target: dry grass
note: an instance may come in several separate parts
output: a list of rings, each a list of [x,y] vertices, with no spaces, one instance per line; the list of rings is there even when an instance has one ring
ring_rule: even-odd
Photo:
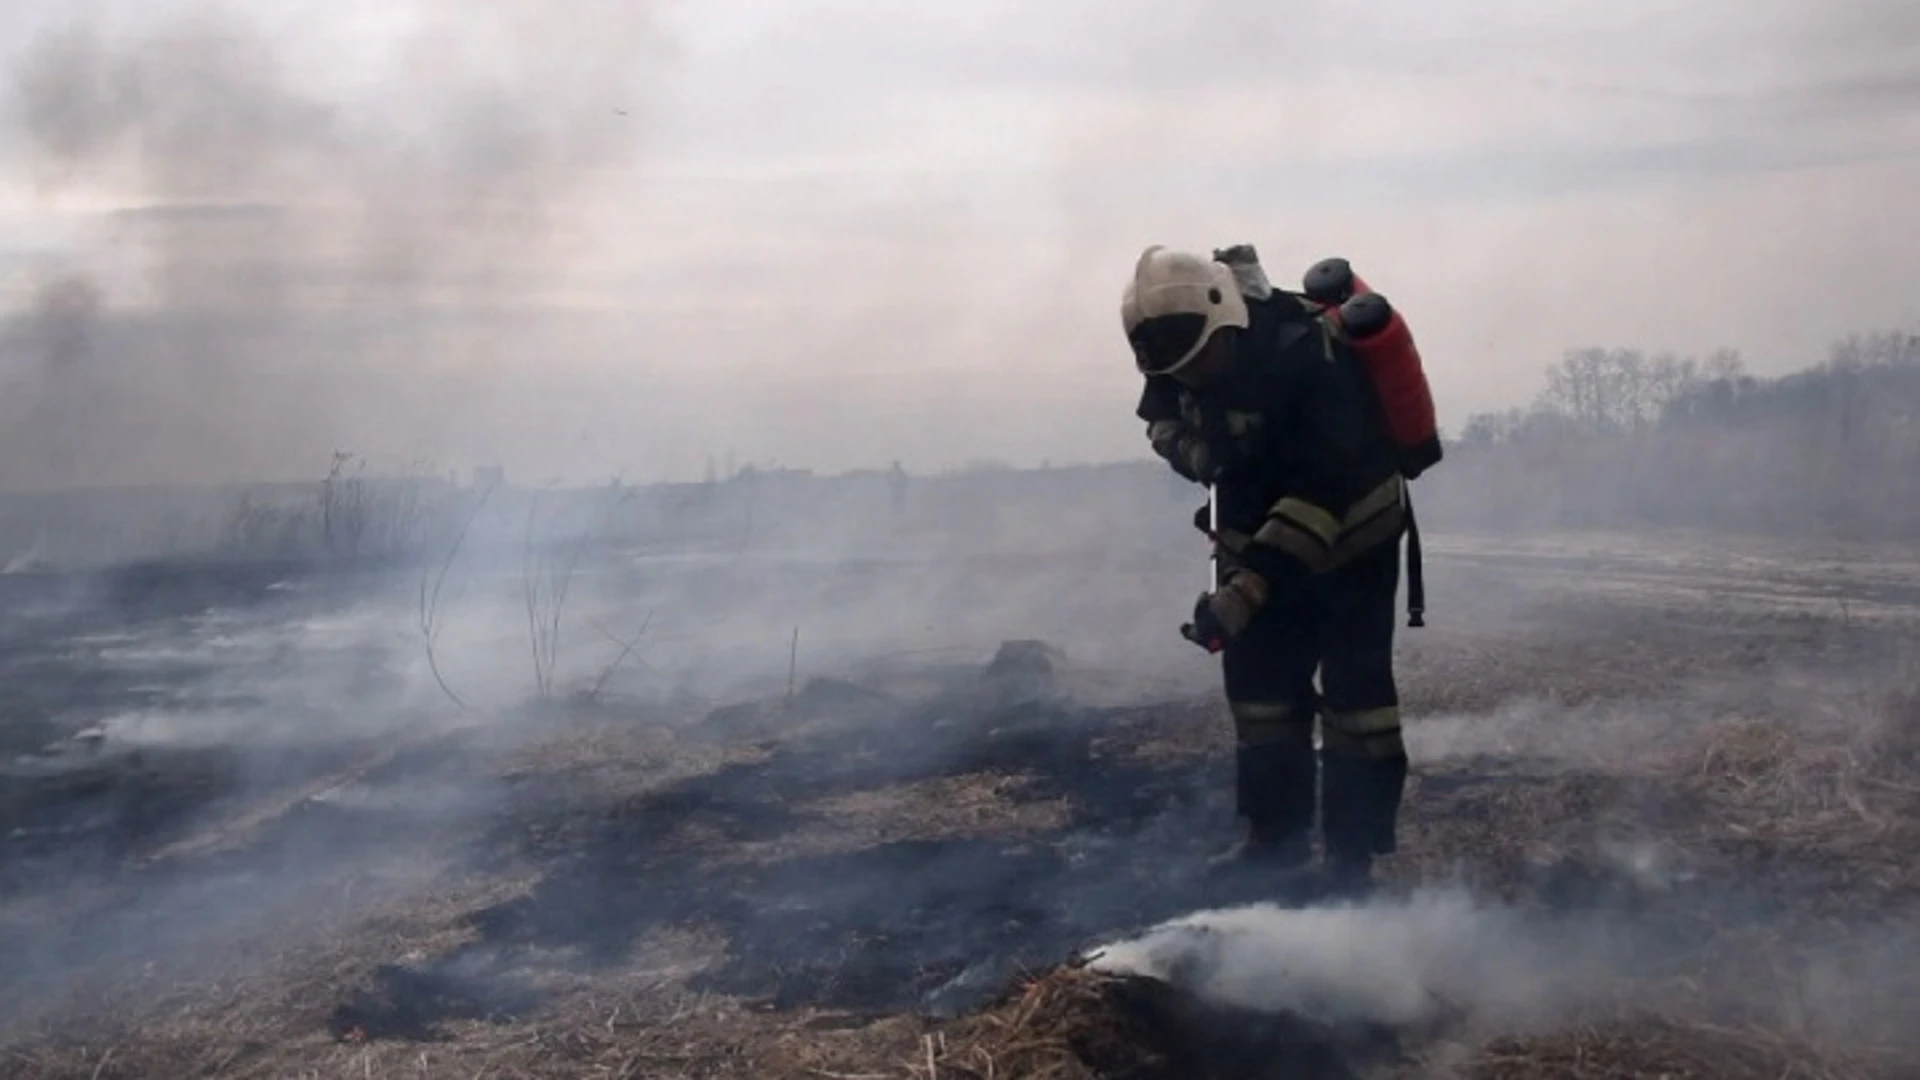
[[[1113,980],[1077,969],[1061,969],[1030,981],[1002,1004],[956,1024],[940,1044],[945,1051],[935,1061],[948,1066],[953,1077],[984,1080],[1098,1080],[1104,1075],[1088,1062],[1132,1061],[1142,1076],[1165,1064],[1130,1019],[1116,1007]]]
[[[727,841],[723,838],[699,838],[715,849],[715,864],[827,855],[909,840],[949,841],[986,836],[1018,837],[1060,828],[1068,821],[1070,808],[1065,799],[1027,800],[1008,797],[1028,783],[1027,777],[979,775],[944,777],[822,799],[808,805],[811,812],[831,827],[803,829],[773,841]]]
[[[1639,1080],[1656,1077],[1668,1080],[1887,1080],[1912,1075],[1913,1059],[1902,1062],[1848,1048],[1822,1046],[1785,1037],[1774,1032],[1678,1021],[1665,1016],[1643,1014],[1602,1024],[1584,1024],[1541,1038],[1499,1041],[1479,1051],[1461,1072],[1474,1080]]]
[[[1439,762],[1409,800],[1405,849],[1387,868],[1392,881],[1434,880],[1463,869],[1507,896],[1525,895],[1542,858],[1588,858],[1595,838],[1613,831],[1648,838],[1706,868],[1791,887],[1796,910],[1773,922],[1715,929],[1712,911],[1673,912],[1710,928],[1669,970],[1593,997],[1608,1002],[1548,1033],[1430,1043],[1380,1075],[1619,1080],[1629,1077],[1879,1080],[1920,1075],[1920,1049],[1890,1016],[1852,1031],[1836,1021],[1850,1006],[1817,973],[1817,935],[1857,940],[1862,919],[1909,920],[1920,889],[1920,692],[1877,699],[1864,693],[1811,715],[1754,714],[1623,746],[1571,769],[1508,777],[1513,761]],[[371,1039],[329,1023],[336,1005],[372,985],[381,966],[445,957],[474,942],[473,913],[523,893],[530,882],[503,878],[436,886],[304,931],[298,942],[236,941],[225,977],[160,987],[129,971],[72,991],[46,1026],[0,1049],[0,1075],[85,1080],[143,1077],[479,1078],[644,1077],[662,1080],[1210,1080],[1179,1053],[1168,1016],[1207,1017],[1191,1000],[1178,1010],[1147,1008],[1127,983],[1069,967],[1028,976],[992,1006],[947,1023],[810,1010],[772,1013],[746,1001],[689,992],[686,980],[725,954],[727,942],[695,926],[647,940],[615,970],[584,974],[560,961],[538,978],[540,1005],[506,1015],[444,1020],[433,1040]],[[769,739],[804,737],[812,726],[766,708],[739,721],[748,737],[722,743],[664,724],[582,725],[512,756],[505,778],[545,785],[580,814],[615,816],[646,791],[723,766],[766,759]],[[1016,799],[1020,776],[972,774],[831,795],[808,805],[819,825],[768,845],[734,844],[724,859],[775,859],[890,842],[1040,832],[1059,826],[1062,803]],[[1435,662],[1408,680],[1415,714],[1441,703],[1477,706],[1543,690],[1570,700],[1617,695],[1650,672],[1669,679],[1700,657],[1659,656],[1674,640],[1648,635],[1614,651],[1422,646]],[[1147,728],[1105,735],[1116,761],[1173,763],[1224,749],[1226,721],[1211,703],[1168,709]],[[1895,981],[1854,990],[1883,996],[1882,1013],[1898,1012]]]
[[[1733,723],[1706,736],[1685,782],[1702,793],[1714,816],[1702,824],[1700,842],[1724,847],[1750,863],[1791,867],[1797,874],[1824,871],[1832,887],[1863,903],[1883,904],[1895,896],[1920,897],[1920,869],[1912,856],[1920,846],[1920,696],[1905,690],[1883,699],[1839,703],[1836,716],[1804,718],[1798,725],[1772,719]]]

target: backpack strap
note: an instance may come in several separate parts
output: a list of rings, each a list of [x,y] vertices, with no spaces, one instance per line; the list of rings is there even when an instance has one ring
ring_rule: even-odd
[[[1406,559],[1408,590],[1407,603],[1409,628],[1424,628],[1425,596],[1422,554],[1419,532],[1412,504],[1411,485],[1407,485],[1405,509],[1407,533]]]

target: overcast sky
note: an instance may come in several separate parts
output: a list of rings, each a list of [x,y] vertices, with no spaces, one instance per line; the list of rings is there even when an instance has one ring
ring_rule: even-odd
[[[446,469],[499,459],[518,477],[696,477],[710,457],[814,467],[1104,460],[1145,452],[1116,301],[1139,248],[1255,242],[1279,281],[1329,254],[1346,254],[1412,318],[1447,427],[1476,411],[1524,403],[1563,348],[1597,344],[1697,353],[1732,345],[1762,372],[1813,363],[1845,332],[1920,328],[1920,8],[1904,0],[1513,0],[1322,2],[731,0],[654,4],[613,0],[259,0],[227,4],[14,0],[0,9],[7,89],[0,196],[6,302],[18,313],[0,359],[0,486],[316,475],[335,446]]]

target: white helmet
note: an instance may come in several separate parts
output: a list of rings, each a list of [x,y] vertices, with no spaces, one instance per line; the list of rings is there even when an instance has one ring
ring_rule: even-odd
[[[1218,328],[1248,326],[1248,307],[1230,267],[1221,262],[1155,245],[1145,248],[1123,293],[1121,309],[1122,323],[1142,374],[1167,375],[1189,364]]]

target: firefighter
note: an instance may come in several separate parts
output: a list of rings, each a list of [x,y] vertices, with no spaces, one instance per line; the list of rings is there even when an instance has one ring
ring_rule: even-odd
[[[1124,329],[1146,383],[1138,409],[1153,450],[1186,479],[1213,486],[1218,516],[1216,588],[1200,597],[1184,635],[1221,655],[1224,686],[1236,734],[1236,801],[1246,837],[1214,865],[1305,871],[1311,863],[1313,827],[1317,809],[1328,873],[1336,889],[1359,890],[1370,884],[1374,856],[1392,852],[1408,762],[1402,738],[1392,654],[1406,490],[1379,400],[1340,332],[1305,296],[1263,287],[1246,294],[1223,261],[1155,246],[1141,254],[1120,304]]]

